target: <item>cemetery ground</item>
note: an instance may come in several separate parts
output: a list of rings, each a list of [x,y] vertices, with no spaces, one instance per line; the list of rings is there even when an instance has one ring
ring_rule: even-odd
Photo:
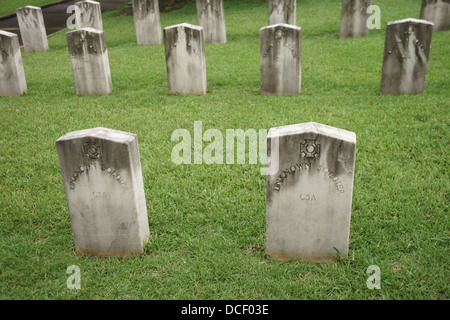
[[[207,96],[185,96],[168,93],[164,46],[137,46],[133,18],[120,15],[119,9],[105,13],[103,21],[114,89],[108,96],[76,96],[64,30],[49,38],[50,51],[22,53],[28,92],[19,98],[0,97],[0,146],[0,298],[5,299],[415,299],[448,299],[449,265],[449,164],[450,74],[449,31],[433,33],[426,87],[424,95],[384,96],[379,95],[386,22],[410,17],[419,18],[421,0],[375,1],[382,11],[382,30],[371,30],[367,38],[339,40],[341,0],[303,0],[297,6],[297,25],[302,28],[302,93],[297,96],[264,96],[260,95],[259,29],[267,25],[267,1],[224,1],[227,44],[205,44],[208,91]],[[171,151],[178,142],[171,141],[172,131],[186,128],[194,138],[194,121],[202,121],[203,130],[218,129],[225,135],[226,129],[262,129],[312,121],[352,131],[357,134],[357,144],[349,254],[333,263],[314,264],[298,261],[274,261],[265,255],[265,176],[260,174],[261,164],[229,164],[173,164]],[[138,138],[151,237],[143,254],[121,259],[75,253],[69,216],[54,142],[65,133],[99,126],[135,133]],[[197,24],[195,4],[161,15],[162,28],[184,22]],[[81,270],[81,290],[68,290],[66,269],[73,264]],[[381,289],[368,290],[366,282],[370,275],[365,270],[375,264],[381,270]]]

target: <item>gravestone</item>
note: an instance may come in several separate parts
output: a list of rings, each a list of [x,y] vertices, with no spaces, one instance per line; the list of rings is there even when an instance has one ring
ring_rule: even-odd
[[[226,31],[224,15],[223,0],[196,0],[197,17],[198,17],[199,26],[203,27],[203,31],[204,37],[206,43],[226,43]]]
[[[48,40],[41,8],[33,6],[27,6],[16,9],[16,13],[20,31],[25,52],[30,52],[34,51],[39,52],[46,51],[49,49]]]
[[[336,248],[342,256],[348,256],[348,251],[356,145],[356,135],[352,132],[316,123],[304,123],[270,129],[267,137],[268,157],[274,157],[274,153],[278,153],[279,164],[278,173],[266,176],[266,254],[276,260],[297,259],[314,262],[332,261],[337,257]],[[271,149],[272,144],[280,146],[276,151]],[[275,144],[273,139],[278,139]]]
[[[143,252],[144,246],[149,237],[149,230],[147,212],[137,137],[135,134],[104,128],[94,128],[65,134],[56,141],[56,145],[75,245],[76,252],[86,252],[101,256],[115,256],[122,257]]]
[[[101,5],[99,2],[89,0],[79,1],[74,4],[80,8],[79,12],[76,16],[78,28],[91,28],[99,30],[103,30],[102,17],[101,9]]]
[[[164,37],[166,64],[169,91],[173,93],[200,95],[205,95],[207,90],[206,67],[203,31],[202,27],[184,23],[164,28]]]
[[[301,89],[301,28],[292,25],[284,24],[279,24],[265,27],[260,30],[260,60],[261,82],[261,93],[264,95],[296,95],[300,93]]]
[[[371,15],[367,11],[371,4],[371,0],[343,0],[342,3],[341,19],[340,32],[340,38],[350,38],[363,37],[368,36],[369,29],[367,25],[367,21]]]
[[[75,86],[77,95],[93,94],[104,95],[112,92],[112,84],[110,68],[104,33],[103,31],[90,28],[82,28],[82,29],[71,31],[66,34],[71,62]]]
[[[433,31],[441,31],[450,29],[450,0],[422,0],[422,5],[420,15],[420,19],[426,20],[432,22],[433,22],[434,26]]]
[[[12,33],[0,30],[0,96],[19,96],[26,92],[27,88],[21,53],[19,42],[17,34]]]
[[[433,29],[433,24],[427,20],[407,19],[390,22],[387,25],[382,74],[380,93],[385,95],[392,94],[420,94],[424,92],[425,83]]]
[[[139,45],[160,45],[162,42],[162,37],[160,21],[160,17],[158,0],[132,0],[133,8],[133,13],[138,46]]]
[[[268,0],[268,25],[273,25],[282,23],[287,24],[296,25],[296,0]]]

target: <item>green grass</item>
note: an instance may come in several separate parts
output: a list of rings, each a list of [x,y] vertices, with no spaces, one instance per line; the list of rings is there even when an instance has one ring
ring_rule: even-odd
[[[60,2],[57,0],[0,0],[0,16],[2,16],[15,13],[17,8],[18,8],[29,5],[32,6],[40,6],[51,3],[58,2]]]
[[[450,55],[448,51],[450,32],[434,33],[425,94],[416,96],[379,96],[379,90],[386,21],[419,16],[420,0],[374,1],[382,10],[382,30],[372,30],[367,38],[338,40],[341,0],[303,0],[297,6],[297,24],[302,27],[302,94],[294,97],[268,97],[259,95],[259,29],[267,24],[267,5],[265,1],[225,1],[228,42],[222,45],[206,45],[208,94],[203,97],[168,94],[163,46],[137,47],[132,17],[116,17],[117,12],[105,13],[103,19],[114,89],[108,96],[76,96],[64,31],[49,38],[50,51],[43,53],[22,53],[29,93],[17,98],[0,97],[0,299],[448,299],[449,183]],[[259,174],[260,165],[173,165],[170,154],[176,143],[171,141],[171,133],[178,128],[186,128],[193,134],[194,121],[202,121],[204,129],[268,129],[272,127],[313,121],[353,131],[358,135],[350,240],[350,256],[333,263],[317,265],[298,261],[276,262],[265,256],[265,177]],[[105,258],[75,253],[69,218],[55,146],[56,139],[68,132],[98,126],[131,132],[138,135],[151,237],[144,254],[125,259]],[[194,4],[160,16],[163,27],[183,22],[197,23]],[[81,290],[67,290],[66,268],[77,264],[81,270]],[[381,270],[381,290],[368,290],[366,268],[377,264]]]

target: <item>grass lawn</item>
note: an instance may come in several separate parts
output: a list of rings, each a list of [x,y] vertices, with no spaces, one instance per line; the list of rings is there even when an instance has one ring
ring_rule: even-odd
[[[302,0],[297,5],[297,25],[302,26],[302,94],[292,97],[260,96],[259,29],[267,24],[267,2],[253,1],[224,1],[228,43],[218,45],[206,44],[208,95],[199,97],[168,94],[164,46],[137,47],[132,17],[117,16],[117,11],[104,13],[103,20],[114,89],[108,96],[76,96],[64,30],[49,38],[50,51],[42,53],[22,53],[29,93],[17,98],[0,97],[0,299],[449,299],[449,177],[450,73],[449,32],[434,32],[425,93],[417,96],[380,96],[379,91],[386,22],[410,17],[419,18],[421,0],[375,0],[382,13],[382,30],[372,30],[367,38],[339,40],[341,0]],[[261,165],[174,165],[170,154],[177,142],[171,141],[172,132],[182,127],[193,134],[194,121],[202,121],[203,130],[218,129],[225,135],[226,129],[262,129],[312,121],[356,132],[357,146],[349,256],[334,263],[311,264],[298,261],[278,262],[265,256],[265,177],[260,174]],[[75,253],[68,212],[55,145],[55,140],[67,132],[99,126],[135,133],[138,137],[151,235],[144,254],[124,259],[104,258]],[[162,27],[185,22],[197,24],[195,3],[161,16]],[[75,264],[81,269],[81,290],[68,290],[66,268]],[[381,290],[369,290],[366,285],[369,265],[378,265],[381,271]]]
[[[18,8],[29,5],[32,6],[40,6],[51,3],[58,2],[60,2],[57,0],[0,0],[0,16],[2,16],[15,13],[17,8]]]

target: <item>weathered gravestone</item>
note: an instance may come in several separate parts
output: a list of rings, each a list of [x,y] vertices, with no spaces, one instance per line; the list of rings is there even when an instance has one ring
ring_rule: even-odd
[[[392,94],[420,94],[424,92],[433,28],[433,23],[424,20],[410,19],[412,18],[390,22],[387,25],[381,84],[380,93],[385,95]]]
[[[16,13],[20,31],[25,52],[30,52],[34,51],[39,52],[46,51],[49,49],[48,40],[41,8],[33,6],[26,6],[21,8],[16,9]]]
[[[268,25],[273,25],[282,23],[287,24],[296,25],[296,0],[268,0]]]
[[[76,17],[78,28],[91,28],[99,30],[103,30],[102,17],[101,9],[101,5],[99,2],[88,0],[77,2],[74,4],[79,7],[79,11],[77,13]]]
[[[368,9],[371,5],[371,0],[343,0],[342,3],[341,19],[340,32],[340,38],[350,38],[363,37],[368,36],[369,30],[367,23],[367,21],[370,17],[370,13],[368,13]]]
[[[292,25],[284,24],[279,24],[265,27],[260,30],[260,60],[261,82],[261,93],[264,95],[296,95],[300,93],[301,89],[301,28]]]
[[[268,157],[274,156],[274,152],[278,152],[279,168],[277,173],[266,177],[266,253],[274,259],[278,260],[297,259],[316,262],[334,260],[337,255],[336,249],[345,257],[348,253],[349,235],[356,146],[356,135],[352,132],[316,123],[306,123],[270,129],[267,137]],[[278,150],[271,150],[272,139],[278,139]]]
[[[21,53],[18,37],[16,34],[0,30],[0,96],[19,96],[26,92],[27,88]]]
[[[422,5],[420,15],[420,19],[426,20],[434,23],[433,31],[441,31],[450,29],[450,0],[422,0]]]
[[[160,21],[160,17],[158,0],[132,0],[133,8],[133,13],[136,33],[138,45],[160,45],[162,42],[162,35]]]
[[[199,24],[203,29],[204,38],[206,43],[225,43],[227,39],[226,38],[226,31],[224,15],[223,0],[196,0],[196,4],[197,14]]]
[[[205,95],[207,90],[206,67],[203,31],[202,27],[184,23],[164,28],[164,37],[166,64],[169,91],[173,93],[201,95]]]
[[[137,138],[135,134],[104,128],[94,128],[65,134],[56,141],[56,145],[76,250],[102,256],[112,255],[121,257],[142,252],[149,235],[148,219],[138,145]]]
[[[66,34],[71,63],[76,91],[77,95],[92,94],[104,95],[112,92],[112,84],[110,68],[104,33],[104,32],[96,29],[88,28],[71,31]]]

